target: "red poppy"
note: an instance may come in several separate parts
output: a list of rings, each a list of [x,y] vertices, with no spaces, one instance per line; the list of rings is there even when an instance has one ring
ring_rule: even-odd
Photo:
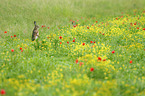
[[[105,33],[101,34],[104,35],[104,34]]]
[[[145,30],[145,28],[142,29]]]
[[[62,42],[59,43],[62,44]]]
[[[21,50],[22,50],[21,46],[20,49]]]
[[[115,19],[118,20],[118,18]]]
[[[113,49],[112,53],[114,54],[115,52]]]
[[[49,29],[50,29],[50,27],[46,27]]]
[[[72,41],[75,42],[75,40]]]
[[[130,60],[130,65],[132,62],[132,60]]]
[[[69,44],[68,40],[67,43],[68,44]]]
[[[13,38],[13,36],[10,37]]]
[[[1,89],[1,95],[4,95],[6,93],[4,89]]]
[[[62,36],[60,36],[59,39],[62,39]]]
[[[106,59],[103,59],[103,61],[106,61]]]
[[[16,35],[13,36],[16,37]]]
[[[86,43],[81,44],[84,46],[85,44]]]
[[[12,52],[14,52],[14,49],[11,49]]]
[[[136,28],[139,29],[139,27]]]
[[[79,64],[80,66],[85,63],[81,62]]]
[[[75,21],[72,22],[75,23]]]
[[[24,50],[21,50],[22,53]]]
[[[77,22],[79,21],[78,19]]]
[[[91,73],[93,70],[94,72],[94,68],[90,68]]]
[[[89,27],[86,28],[89,29]]]
[[[6,33],[7,33],[7,31],[3,32]]]
[[[76,63],[78,63],[78,59],[76,59]]]
[[[44,27],[42,24],[42,29]]]
[[[76,25],[72,26],[75,27],[76,27]]]
[[[95,22],[98,23],[98,21]]]
[[[94,43],[96,43],[95,40]]]
[[[133,24],[136,25],[136,23]]]
[[[101,61],[101,57],[97,57],[99,58],[97,59]]]
[[[90,43],[93,43],[93,41],[90,41]]]
[[[49,39],[49,37],[46,38]]]

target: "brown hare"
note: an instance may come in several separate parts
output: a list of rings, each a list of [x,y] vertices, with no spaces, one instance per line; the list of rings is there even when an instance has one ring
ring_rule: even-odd
[[[32,41],[33,41],[39,37],[39,33],[38,30],[39,26],[37,24],[36,26],[36,21],[34,21],[34,24],[35,26],[33,30],[32,37]]]

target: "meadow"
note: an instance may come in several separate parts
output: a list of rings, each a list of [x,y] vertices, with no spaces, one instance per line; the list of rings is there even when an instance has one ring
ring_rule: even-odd
[[[0,4],[0,76],[0,95],[3,96],[145,96],[145,5],[145,0],[69,0],[19,0],[2,0]],[[40,38],[36,41],[31,41],[32,32],[34,27],[34,21],[36,21],[40,28],[39,29]]]

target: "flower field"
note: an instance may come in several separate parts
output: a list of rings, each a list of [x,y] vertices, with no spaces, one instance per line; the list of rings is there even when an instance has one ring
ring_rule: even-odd
[[[0,33],[1,34],[0,39],[0,91],[2,96],[145,96],[145,10],[132,10],[134,14],[126,14],[122,12],[120,16],[107,19],[99,19],[94,17],[90,18],[81,17],[75,20],[70,19],[66,25],[54,29],[46,25],[39,25],[39,29],[40,37],[38,40],[32,41],[28,38],[21,38],[19,33],[12,33],[11,30],[6,30]]]

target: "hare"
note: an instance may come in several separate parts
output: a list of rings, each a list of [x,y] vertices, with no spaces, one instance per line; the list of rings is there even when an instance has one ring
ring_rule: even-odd
[[[35,26],[33,30],[32,37],[32,41],[33,41],[39,37],[39,33],[38,30],[39,26],[37,24],[36,26],[36,21],[34,21],[34,24]]]

